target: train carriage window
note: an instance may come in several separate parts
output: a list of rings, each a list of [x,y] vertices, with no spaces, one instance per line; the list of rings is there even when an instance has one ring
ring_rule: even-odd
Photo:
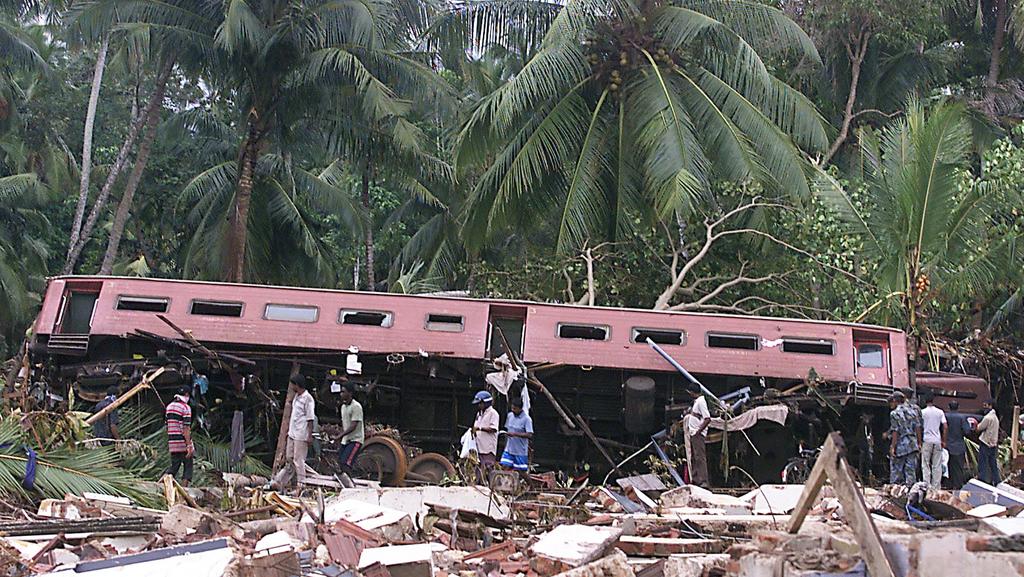
[[[239,302],[212,301],[210,300],[192,300],[190,307],[190,314],[195,315],[211,316],[234,317],[241,317],[243,310],[243,303]]]
[[[558,326],[558,338],[603,341],[608,340],[610,330],[608,326],[598,325],[564,324],[560,323]]]
[[[653,329],[634,327],[632,330],[632,342],[637,343],[646,343],[648,339],[658,344],[669,345],[681,345],[685,344],[685,332],[680,330],[662,329]]]
[[[824,355],[834,355],[834,342],[830,340],[820,339],[792,339],[784,338],[782,344],[782,352]]]
[[[358,310],[344,310],[340,310],[339,321],[342,324],[352,325],[373,326],[387,328],[392,326],[393,320],[393,313],[382,311]]]
[[[464,317],[460,315],[455,315],[431,313],[427,315],[425,326],[426,330],[432,331],[453,332],[462,332],[464,329]]]
[[[319,309],[315,306],[275,304],[267,304],[265,310],[264,317],[266,320],[299,322],[312,323],[317,321]]]
[[[867,368],[884,368],[884,348],[878,344],[860,344],[857,350],[857,359],[858,367]]]
[[[729,334],[722,333],[709,333],[706,334],[708,348],[720,348],[744,350],[759,350],[759,337],[755,335]]]
[[[144,312],[165,313],[168,309],[169,299],[161,297],[139,297],[120,295],[116,305],[116,310],[123,311],[133,311]]]

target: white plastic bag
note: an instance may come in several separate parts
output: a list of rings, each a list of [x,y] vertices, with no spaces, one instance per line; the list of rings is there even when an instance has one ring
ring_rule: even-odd
[[[476,451],[476,443],[471,429],[465,432],[461,439],[460,459],[464,459],[468,457],[471,451]]]

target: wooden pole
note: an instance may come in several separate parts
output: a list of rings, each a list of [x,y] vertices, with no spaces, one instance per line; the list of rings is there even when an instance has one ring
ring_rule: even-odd
[[[299,374],[299,363],[293,363],[292,369],[286,391],[286,398],[278,437],[272,472],[276,473],[284,466],[286,454],[285,453],[287,445],[290,422],[295,391],[290,382],[291,375]]]
[[[161,367],[143,376],[142,380],[128,391],[117,398],[109,405],[91,416],[86,420],[86,424],[92,425],[106,417],[110,413],[117,409],[143,390],[151,387],[151,382],[165,372],[165,367]]]
[[[1011,457],[1015,459],[1019,456],[1020,433],[1020,414],[1021,410],[1020,406],[1015,405],[1013,409],[1012,434],[1011,443]]]

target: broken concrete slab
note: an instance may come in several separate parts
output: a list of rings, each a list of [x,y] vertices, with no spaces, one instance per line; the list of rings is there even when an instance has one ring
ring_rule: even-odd
[[[710,554],[706,555],[671,555],[666,559],[663,571],[664,577],[704,577],[714,570],[723,572],[730,559],[729,554]]]
[[[1019,535],[1024,534],[1024,518],[1016,517],[995,517],[983,519],[979,526],[979,529],[989,533],[1004,535]]]
[[[424,486],[422,487],[366,488],[344,489],[336,499],[360,501],[403,512],[414,518],[418,518],[428,513],[431,504],[439,504],[451,508],[478,513],[502,520],[509,519],[511,514],[510,509],[504,497],[492,493],[485,487],[456,487]]]
[[[433,552],[430,544],[423,543],[412,545],[399,545],[364,549],[360,555],[359,568],[363,569],[377,563],[386,566],[392,577],[434,577]]]
[[[974,508],[966,512],[966,515],[976,518],[981,519],[992,517],[1005,516],[1008,507],[992,503],[988,503]]]
[[[628,563],[626,555],[620,551],[616,551],[607,556],[579,567],[574,568],[558,574],[558,577],[633,577],[634,573],[632,568]]]
[[[725,548],[723,541],[716,539],[700,539],[657,537],[623,536],[616,543],[616,548],[631,556],[652,557],[667,557],[671,555],[693,553],[721,553]]]
[[[685,507],[723,509],[729,514],[746,514],[751,512],[753,507],[750,502],[728,495],[717,494],[695,485],[687,485],[667,491],[660,496],[660,504],[662,508],[667,509]]]
[[[529,550],[532,556],[531,565],[538,573],[549,575],[587,564],[601,557],[622,535],[622,529],[614,527],[575,525],[561,525],[546,533],[542,534]]]
[[[353,523],[360,528],[378,535],[389,541],[398,541],[403,540],[415,530],[412,517],[404,511],[381,506],[364,501],[347,499],[346,494],[338,498],[332,499],[326,502],[323,516],[325,523],[333,523],[343,520]]]
[[[752,504],[752,513],[759,514],[788,514],[795,508],[805,486],[792,484],[786,485],[766,485],[754,489],[739,499]]]

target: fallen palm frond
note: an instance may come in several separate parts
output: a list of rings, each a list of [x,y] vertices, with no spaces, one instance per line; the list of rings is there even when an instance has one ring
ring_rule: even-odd
[[[67,447],[58,447],[45,452],[35,453],[33,448],[35,444],[21,424],[19,415],[13,414],[0,418],[0,495],[27,498],[40,495],[46,498],[62,498],[69,493],[79,495],[85,492],[102,493],[129,497],[142,504],[152,504],[159,500],[142,489],[140,478],[122,466],[119,456],[113,448],[105,447],[90,449]]]

